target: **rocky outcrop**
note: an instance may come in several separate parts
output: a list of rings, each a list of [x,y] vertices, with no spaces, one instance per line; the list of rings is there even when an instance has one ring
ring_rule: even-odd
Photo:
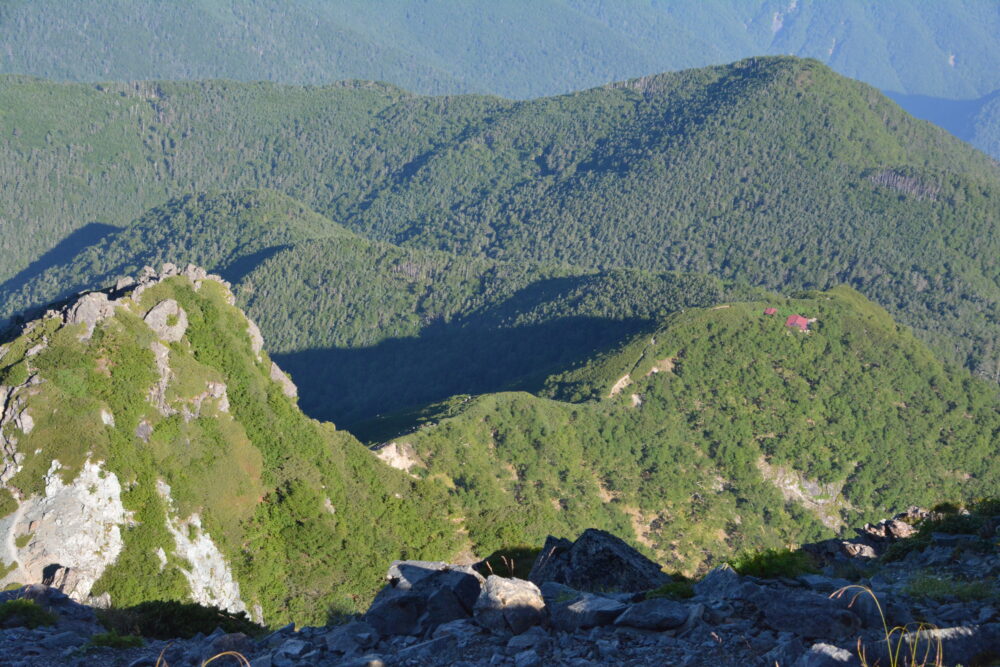
[[[602,592],[607,591],[634,592],[652,589],[669,582],[671,577],[663,573],[659,565],[644,556],[619,538],[604,531],[589,528],[574,542],[552,537],[548,538],[529,575],[530,580],[539,585],[546,582],[560,583],[581,591]]]
[[[247,321],[247,331],[251,344],[251,349],[258,361],[262,361],[261,352],[263,350],[264,342],[259,327],[248,316]]]
[[[386,576],[387,585],[376,597],[365,618],[371,626],[384,634],[417,635],[431,631],[441,625],[455,620],[471,618],[484,581],[482,576],[470,567],[425,561],[399,561],[392,563]]]
[[[764,479],[772,483],[779,490],[786,501],[796,502],[811,512],[829,529],[836,531],[843,525],[842,512],[853,509],[842,496],[843,482],[834,482],[823,484],[809,479],[799,472],[786,467],[771,464],[762,456],[757,462],[757,467]]]
[[[20,470],[25,455],[17,450],[19,437],[30,433],[34,427],[34,420],[31,416],[24,397],[24,391],[38,382],[38,377],[33,375],[17,386],[0,386],[0,488],[4,487],[9,480]]]
[[[0,581],[0,585],[12,582],[35,582],[52,584],[76,600],[87,601],[93,584],[122,551],[123,543],[121,529],[130,522],[130,516],[121,503],[121,486],[116,475],[105,470],[101,462],[85,462],[79,474],[68,484],[63,481],[58,461],[53,461],[46,479],[45,496],[28,498],[20,503],[16,512],[0,520],[3,560],[16,566]]]
[[[282,392],[286,397],[293,398],[297,396],[297,388],[288,375],[278,367],[276,363],[272,361],[270,369],[270,379],[276,382],[281,386]]]
[[[116,307],[116,302],[109,300],[108,295],[102,292],[92,292],[82,296],[66,310],[64,320],[67,325],[85,324],[85,332],[80,336],[81,340],[88,340],[93,334],[96,324],[112,316]]]
[[[375,450],[376,456],[389,466],[408,473],[415,467],[423,467],[423,463],[419,458],[415,450],[411,444],[404,442],[402,443],[390,442],[379,447]]]
[[[177,342],[181,340],[188,326],[187,314],[174,299],[166,299],[156,304],[145,316],[144,320],[159,338],[168,342]]]

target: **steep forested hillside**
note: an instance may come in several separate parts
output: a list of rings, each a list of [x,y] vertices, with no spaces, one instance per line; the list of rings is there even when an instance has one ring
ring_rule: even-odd
[[[939,351],[984,374],[994,375],[1000,361],[998,330],[997,220],[1000,215],[1000,172],[995,163],[926,123],[915,121],[872,88],[841,78],[815,61],[764,57],[727,66],[655,76],[565,96],[518,103],[487,97],[416,97],[386,86],[358,83],[320,89],[219,83],[81,86],[9,78],[0,86],[3,243],[0,271],[12,290],[51,265],[60,263],[173,194],[216,188],[273,187],[368,238],[476,257],[576,266],[707,273],[775,288],[824,288],[846,281],[887,307]]]
[[[155,208],[121,231],[108,231],[105,237],[66,261],[39,268],[19,289],[0,291],[6,310],[26,320],[35,316],[25,308],[67,297],[87,287],[114,283],[116,279],[168,261],[206,266],[234,283],[239,302],[261,328],[269,349],[302,387],[302,405],[308,414],[352,426],[359,420],[460,394],[515,388],[535,389],[549,372],[588,357],[678,308],[717,303],[725,294],[720,281],[700,275],[656,274],[630,269],[600,271],[460,256],[366,240],[307,209],[301,203],[274,191],[256,190],[180,197]]]
[[[675,312],[652,329],[624,336],[612,347],[549,376],[537,393],[499,393],[455,398],[420,428],[375,454],[411,475],[390,469],[346,432],[306,418],[296,408],[293,387],[259,347],[261,342],[222,284],[198,271],[164,268],[164,274],[87,296],[30,323],[0,346],[0,452],[0,556],[3,584],[42,578],[50,567],[65,572],[68,590],[80,599],[107,593],[118,606],[156,598],[193,599],[275,622],[317,622],[330,612],[354,610],[368,601],[388,560],[399,557],[449,558],[458,552],[485,555],[496,548],[539,544],[549,532],[572,536],[589,527],[612,528],[672,567],[691,572],[740,551],[833,535],[841,527],[904,505],[978,496],[996,489],[1000,474],[993,451],[1000,427],[996,388],[945,366],[884,312],[850,289]],[[808,334],[785,326],[789,313],[809,317]]]
[[[150,599],[195,599],[262,616],[269,622],[318,622],[330,611],[357,609],[378,585],[386,560],[401,556],[443,557],[460,545],[440,506],[440,493],[431,484],[417,483],[380,464],[350,434],[304,417],[240,311],[226,302],[232,297],[220,283],[194,274],[143,281],[111,296],[93,293],[64,312],[49,314],[0,347],[0,393],[3,397],[0,529],[7,535],[2,552],[4,581],[37,576],[53,563],[72,571],[80,595],[108,593],[118,606]],[[58,529],[76,531],[65,554],[53,536]],[[41,498],[50,508],[37,521],[28,521]]]
[[[403,0],[241,0],[196,0],[182,3],[145,0],[6,0],[0,3],[0,71],[85,81],[111,80],[225,78],[319,84],[350,78],[381,80],[426,93],[488,92],[519,98],[554,94],[654,72],[716,64],[754,55],[789,54],[818,58],[842,73],[888,90],[956,98],[976,97],[1000,87],[1000,13],[992,0],[952,0],[946,3],[901,0],[825,2],[821,0],[625,0],[440,1],[420,4]]]
[[[689,572],[740,550],[802,542],[901,506],[993,493],[1000,479],[995,453],[1000,417],[995,387],[943,366],[926,348],[882,310],[847,287],[796,298],[734,304],[673,314],[655,331],[624,342],[619,349],[550,378],[542,396],[513,392],[489,395],[450,405],[450,416],[392,441],[392,448],[419,478],[443,480],[465,515],[472,540],[484,551],[514,544],[539,544],[548,532],[572,537],[584,526],[599,526],[629,536],[672,566]],[[799,313],[810,320],[807,333],[785,326],[786,316]]]

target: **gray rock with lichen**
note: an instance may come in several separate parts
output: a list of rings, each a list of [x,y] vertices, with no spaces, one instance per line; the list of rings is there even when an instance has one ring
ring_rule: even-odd
[[[174,299],[165,299],[152,308],[146,315],[144,319],[148,326],[156,333],[159,338],[168,342],[175,342],[180,341],[186,331],[188,324],[187,314]]]
[[[93,334],[96,324],[113,315],[116,307],[115,302],[109,301],[108,296],[102,292],[91,292],[81,297],[66,310],[63,321],[68,325],[84,324],[86,328],[84,334],[80,336],[80,340],[88,340]]]

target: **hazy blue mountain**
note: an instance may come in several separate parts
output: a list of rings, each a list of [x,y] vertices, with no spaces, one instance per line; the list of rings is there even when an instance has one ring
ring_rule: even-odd
[[[193,0],[186,2],[151,0],[3,0],[0,4],[0,71],[72,80],[229,78],[315,84],[350,78],[387,81],[422,93],[488,92],[518,98],[553,94],[661,71],[728,62],[752,55],[789,54],[818,58],[841,73],[889,90],[951,98],[976,98],[1000,87],[1000,5],[990,0],[954,0],[949,2],[778,0],[441,0],[431,3],[394,0]]]
[[[890,97],[914,116],[934,123],[996,158],[1000,160],[1000,89],[980,98],[956,100],[922,95],[906,95],[898,93],[887,93]]]

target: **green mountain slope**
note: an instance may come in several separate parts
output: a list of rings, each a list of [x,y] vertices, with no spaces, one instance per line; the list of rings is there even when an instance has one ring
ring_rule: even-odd
[[[411,3],[399,0],[328,2],[318,0],[225,2],[218,0],[185,2],[66,0],[7,0],[0,4],[0,31],[4,35],[0,71],[74,80],[225,78],[319,84],[350,78],[382,80],[426,93],[489,92],[519,98],[556,94],[654,72],[715,64],[760,54],[791,54],[821,59],[839,72],[888,90],[956,98],[979,96],[1000,86],[1000,13],[990,0],[965,0],[946,3],[850,0],[834,3],[811,0],[655,0],[556,0]]]
[[[233,297],[221,283],[192,274],[145,281],[113,302],[93,293],[63,315],[53,312],[25,327],[22,334],[0,346],[0,394],[3,398],[0,528],[7,537],[2,544],[4,582],[42,579],[42,567],[69,567],[78,597],[108,593],[117,606],[150,599],[189,598],[249,612],[270,622],[321,622],[330,611],[359,609],[377,587],[387,559],[412,556],[445,557],[460,546],[453,527],[439,510],[441,492],[382,465],[349,434],[303,416],[266,354],[255,348],[246,317],[228,302]]]
[[[614,529],[659,555],[667,564],[690,572],[745,549],[806,541],[902,506],[992,493],[1000,480],[995,454],[1000,422],[996,389],[944,365],[884,311],[847,287],[806,296],[685,311],[668,317],[659,329],[624,342],[619,349],[549,379],[544,395],[505,393],[477,397],[451,409],[451,415],[393,441],[391,452],[406,452],[418,477],[445,481],[455,501],[468,512],[465,524],[480,552],[518,544],[540,544],[546,533],[573,536],[585,525]],[[789,313],[816,319],[805,334],[784,326]],[[762,313],[768,305],[779,309],[772,317]]]
[[[179,275],[166,271],[110,292],[90,295],[31,323],[0,347],[0,535],[3,583],[41,579],[50,567],[72,574],[71,592],[80,599],[107,593],[118,606],[153,598],[193,598],[275,622],[309,623],[365,604],[379,584],[385,561],[400,557],[444,558],[540,541],[548,533],[573,535],[590,526],[613,528],[673,567],[691,572],[739,551],[832,535],[840,527],[905,505],[981,495],[1000,483],[994,450],[1000,431],[1000,407],[995,388],[944,365],[886,313],[847,287],[786,299],[689,309],[668,315],[657,327],[619,338],[617,345],[548,377],[536,394],[519,392],[458,398],[420,428],[375,453],[390,465],[409,467],[410,477],[381,463],[350,434],[304,417],[295,404],[293,388],[271,362],[227,287],[190,269]],[[807,334],[783,326],[790,312],[814,318]],[[766,304],[779,308],[775,317],[762,314]]]
[[[258,190],[180,197],[155,208],[119,232],[111,233],[66,261],[42,269],[16,290],[0,291],[0,300],[11,313],[66,297],[84,288],[106,284],[171,260],[205,266],[233,282],[238,301],[260,327],[271,351],[302,388],[302,405],[308,414],[349,426],[378,414],[462,394],[514,388],[536,389],[547,374],[592,355],[676,309],[719,302],[724,292],[718,280],[696,275],[654,274],[628,269],[599,271],[455,256],[445,253],[369,241],[318,215],[287,196],[274,191]]]
[[[73,256],[90,242],[88,220],[100,230],[126,223],[174,194],[217,188],[271,187],[295,196],[308,206],[368,238],[474,256],[572,266],[709,273],[778,289],[823,288],[846,282],[878,301],[948,357],[992,377],[1000,361],[997,266],[1000,171],[994,162],[927,124],[913,120],[872,88],[839,77],[819,63],[788,58],[770,58],[647,78],[566,96],[516,104],[488,97],[421,98],[388,87],[360,84],[318,89],[220,83],[85,87],[6,78],[0,92],[6,113],[0,117],[4,178],[0,183],[4,251],[0,271],[14,290],[44,267]]]

